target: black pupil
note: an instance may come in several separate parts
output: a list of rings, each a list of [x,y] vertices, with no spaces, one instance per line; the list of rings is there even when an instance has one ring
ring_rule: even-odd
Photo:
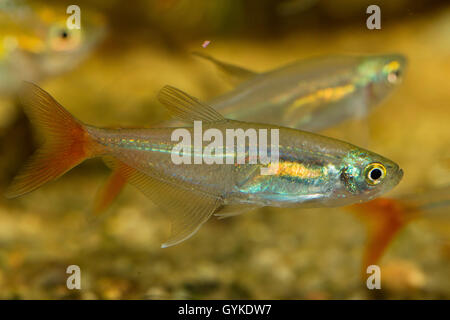
[[[382,175],[382,173],[380,169],[373,169],[370,173],[370,177],[372,180],[376,180],[380,178]]]
[[[61,37],[65,39],[69,36],[68,35],[67,31],[63,30],[61,33]]]

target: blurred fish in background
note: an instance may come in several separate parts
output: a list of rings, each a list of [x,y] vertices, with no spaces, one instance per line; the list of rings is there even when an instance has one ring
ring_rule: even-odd
[[[60,7],[56,8],[39,5],[30,6],[26,1],[20,1],[5,0],[0,5],[0,95],[4,96],[14,93],[22,81],[29,81],[38,82],[47,78],[69,71],[85,59],[100,41],[104,35],[105,29],[104,22],[100,16],[91,12],[83,12],[81,29],[71,29],[67,27],[67,21],[70,15],[66,13],[66,7]]]
[[[37,83],[63,74],[70,71],[82,62],[103,39],[106,31],[105,21],[100,14],[86,10],[82,12],[80,29],[72,29],[67,26],[67,21],[70,16],[66,11],[67,7],[61,6],[51,7],[31,1],[19,0],[5,0],[0,3],[0,151],[5,153],[11,144],[24,145],[21,152],[26,154],[30,149],[30,135],[17,134],[27,123],[20,108],[16,108],[15,94],[23,81],[32,81]],[[23,156],[17,152],[13,163],[0,162],[0,172],[1,176],[17,169],[15,165],[16,160]]]
[[[397,234],[411,222],[418,219],[422,219],[430,223],[436,223],[449,227],[450,219],[450,186],[445,186],[427,190],[423,190],[401,195],[395,198],[379,198],[365,203],[352,205],[346,208],[354,213],[365,225],[367,229],[367,238],[362,267],[363,275],[368,266],[378,264],[385,251]],[[449,233],[444,237],[444,241],[449,241]]]
[[[353,118],[364,119],[374,107],[384,100],[401,81],[406,68],[406,58],[401,55],[369,56],[333,56],[307,59],[287,65],[278,69],[262,73],[258,73],[225,63],[203,54],[195,54],[212,62],[236,83],[242,82],[234,90],[212,100],[210,104],[218,110],[232,119],[239,119],[245,121],[265,122],[309,131],[316,132]]]
[[[386,293],[393,298],[400,298],[411,297],[424,290],[430,278],[411,258],[407,259],[387,254],[390,248],[409,240],[405,235],[405,229],[410,228],[410,224],[419,225],[425,230],[429,230],[436,236],[428,243],[436,251],[444,256],[450,256],[450,186],[442,186],[429,189],[424,189],[400,195],[394,198],[380,198],[364,203],[349,206],[345,209],[351,212],[364,224],[366,231],[366,237],[361,268],[362,279],[367,278],[367,267],[374,265],[379,265],[383,275],[381,281]],[[375,293],[374,297],[384,297]],[[389,257],[383,258],[386,254]]]

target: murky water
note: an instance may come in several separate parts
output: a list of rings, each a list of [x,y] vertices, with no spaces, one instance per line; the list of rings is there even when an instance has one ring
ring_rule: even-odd
[[[169,221],[155,206],[132,186],[128,186],[101,220],[92,221],[91,209],[97,189],[108,175],[108,169],[98,160],[90,160],[59,179],[30,194],[14,200],[0,199],[0,298],[147,299],[169,298],[259,299],[414,298],[450,298],[450,207],[440,207],[440,215],[432,210],[411,221],[397,235],[380,261],[382,290],[367,290],[365,278],[361,278],[361,267],[367,229],[346,208],[301,210],[266,208],[228,219],[208,221],[194,237],[175,247],[160,249],[169,234]],[[211,1],[188,5],[186,1],[138,1],[132,6],[119,1],[78,1],[82,12],[97,12],[104,16],[105,38],[79,63],[69,70],[43,80],[39,83],[74,115],[86,123],[102,126],[152,126],[170,118],[156,98],[157,90],[169,83],[205,101],[233,89],[212,65],[190,55],[194,51],[204,52],[221,60],[260,72],[276,68],[292,61],[317,55],[401,53],[409,59],[402,85],[363,122],[369,132],[368,148],[396,161],[404,170],[403,181],[387,196],[392,198],[449,185],[450,95],[448,88],[450,69],[450,8],[445,2],[407,1],[396,4],[381,2],[381,30],[367,30],[365,9],[370,3],[346,1],[337,7],[332,1],[282,1],[278,6],[268,1]],[[0,191],[4,189],[34,147],[27,122],[14,103],[9,112],[1,112],[1,171]],[[79,265],[81,272],[81,290],[68,290],[66,268],[70,265]],[[344,124],[325,130],[323,134],[350,140],[355,138],[356,129]],[[0,100],[6,105],[15,101],[5,94]],[[57,1],[45,3],[51,9]]]

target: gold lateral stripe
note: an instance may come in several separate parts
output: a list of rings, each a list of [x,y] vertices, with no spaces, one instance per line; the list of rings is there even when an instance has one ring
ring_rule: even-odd
[[[306,104],[317,102],[321,100],[328,101],[334,101],[338,100],[352,92],[353,92],[355,88],[351,83],[347,85],[331,88],[325,88],[312,93],[306,96],[300,98],[294,101],[290,108],[291,110],[296,109]]]
[[[294,162],[280,162],[279,165],[277,175],[282,176],[292,176],[299,177],[303,179],[307,179],[318,178],[323,176],[323,172],[322,168],[309,168],[300,163]]]

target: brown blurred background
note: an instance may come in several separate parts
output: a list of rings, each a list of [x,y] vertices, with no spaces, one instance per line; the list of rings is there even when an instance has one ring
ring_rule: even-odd
[[[264,209],[226,220],[212,219],[191,239],[175,247],[161,250],[160,245],[169,234],[169,222],[145,197],[132,187],[128,187],[104,217],[98,221],[90,221],[94,193],[107,176],[109,170],[98,160],[89,160],[57,181],[19,199],[11,200],[0,198],[0,298],[140,299],[175,298],[251,299],[450,298],[450,210],[444,207],[444,217],[425,216],[407,226],[393,242],[382,261],[382,290],[369,291],[360,277],[361,258],[366,235],[364,227],[343,208],[298,210]],[[205,100],[231,89],[212,65],[191,55],[191,51],[201,51],[222,60],[257,71],[269,70],[296,60],[317,55],[399,53],[407,55],[409,63],[403,84],[369,119],[371,136],[369,148],[399,163],[405,173],[403,181],[389,196],[394,197],[407,193],[449,185],[450,97],[450,7],[447,1],[378,1],[381,11],[381,30],[367,30],[366,25],[368,1],[288,0],[284,1],[190,0],[121,1],[117,0],[79,1],[83,25],[83,14],[96,13],[103,16],[102,25],[106,30],[104,39],[93,47],[86,59],[66,72],[41,80],[40,84],[78,118],[87,123],[100,126],[151,126],[169,118],[164,109],[155,99],[157,91],[168,83]],[[18,108],[0,130],[1,173],[0,190],[4,189],[34,147],[28,123]],[[65,269],[72,264],[81,266],[82,290],[67,290]],[[43,7],[64,12],[68,1],[23,2],[32,9]],[[333,135],[345,129],[341,125],[324,133]],[[14,101],[13,95],[3,95],[2,100]],[[206,48],[201,47],[205,39],[211,42]]]

